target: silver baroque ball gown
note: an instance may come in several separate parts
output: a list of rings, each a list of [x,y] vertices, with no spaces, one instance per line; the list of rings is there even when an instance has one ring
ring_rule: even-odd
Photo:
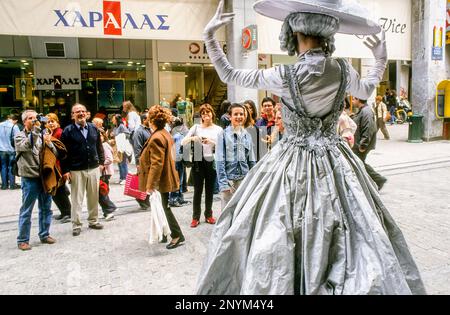
[[[345,61],[326,57],[320,49],[311,51],[299,57],[297,64],[265,70],[233,70],[214,39],[209,38],[208,51],[223,81],[248,87],[278,89],[283,97],[283,118],[287,136],[253,168],[222,213],[212,234],[206,258],[199,276],[196,293],[221,295],[346,294],[425,294],[424,285],[402,234],[382,202],[375,184],[368,175],[363,164],[337,134],[336,125],[342,109],[345,93],[347,89],[360,96],[370,92],[380,74],[383,64],[376,64],[367,81],[361,81]]]

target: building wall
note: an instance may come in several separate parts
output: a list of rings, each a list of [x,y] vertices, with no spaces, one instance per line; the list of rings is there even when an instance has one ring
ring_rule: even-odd
[[[445,27],[447,0],[418,0],[413,2],[413,37],[412,41],[413,45],[412,78],[412,100],[413,112],[424,115],[424,140],[429,141],[442,138],[443,132],[443,122],[436,118],[435,109],[435,97],[437,84],[447,78],[448,64],[444,55],[444,61],[438,61],[432,60],[433,32],[434,27]]]

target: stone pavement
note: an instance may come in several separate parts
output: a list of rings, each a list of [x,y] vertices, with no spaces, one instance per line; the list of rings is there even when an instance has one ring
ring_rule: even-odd
[[[85,224],[80,237],[72,237],[70,224],[53,223],[51,233],[59,242],[52,246],[40,244],[37,235],[37,221],[34,213],[31,244],[34,250],[23,253],[16,248],[17,216],[21,198],[21,191],[0,191],[0,294],[165,294],[175,295],[192,294],[213,226],[203,223],[196,229],[189,228],[192,212],[191,206],[173,209],[187,239],[185,245],[172,251],[166,250],[163,245],[148,245],[150,213],[140,211],[135,201],[123,196],[123,186],[112,185],[112,198],[119,207],[115,221],[105,223],[105,229],[101,231],[88,230]],[[377,150],[369,155],[368,162],[390,179],[381,194],[389,210],[404,233],[424,279],[429,294],[450,294],[450,207],[448,190],[450,186],[450,141],[419,144],[410,144],[405,141],[407,137],[407,126],[389,126],[393,141],[379,141]],[[214,205],[216,216],[221,202],[216,198]],[[186,198],[192,201],[192,193],[186,193]]]

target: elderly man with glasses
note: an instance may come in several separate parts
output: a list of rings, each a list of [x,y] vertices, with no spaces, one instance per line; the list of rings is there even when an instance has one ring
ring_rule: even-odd
[[[87,111],[85,106],[81,104],[75,104],[72,108],[72,115],[73,123],[65,128],[61,138],[61,140],[67,148],[68,158],[62,161],[61,165],[65,177],[71,184],[71,191],[72,211],[71,216],[73,227],[73,236],[80,236],[82,224],[80,218],[85,193],[87,195],[89,228],[97,230],[103,229],[103,226],[98,221],[99,180],[101,171],[104,167],[104,153],[99,130],[92,123],[88,123],[86,115]]]

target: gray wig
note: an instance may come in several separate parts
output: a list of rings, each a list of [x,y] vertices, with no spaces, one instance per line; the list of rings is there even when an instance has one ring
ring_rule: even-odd
[[[300,33],[306,36],[312,36],[319,37],[322,48],[327,56],[331,56],[335,50],[335,41],[334,36],[337,32],[339,28],[339,21],[337,18],[327,15],[315,13],[294,12],[288,15],[285,20],[279,37],[281,44],[281,50],[287,51],[290,56],[294,56],[297,52],[298,46],[298,41],[295,33]]]

